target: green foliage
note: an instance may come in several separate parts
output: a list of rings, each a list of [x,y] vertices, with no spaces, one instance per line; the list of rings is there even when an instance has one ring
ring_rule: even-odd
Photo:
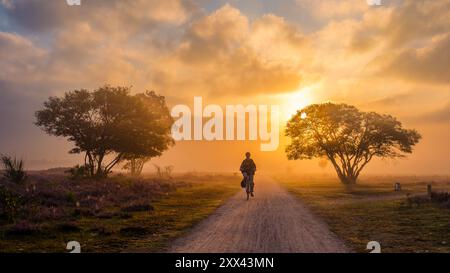
[[[170,128],[173,122],[173,120],[170,114],[169,110],[166,105],[164,97],[157,95],[154,91],[150,91],[143,94],[137,94],[136,97],[156,116],[158,116],[158,123],[163,126],[164,130],[158,133],[167,134],[167,128]],[[125,166],[124,164],[123,169],[128,170],[132,176],[139,176],[142,172],[144,166],[155,154],[151,152],[147,154],[143,153],[140,154],[136,153],[129,153],[125,155],[126,161]],[[172,140],[166,139],[167,142]]]
[[[25,171],[24,170],[24,161],[21,159],[13,158],[9,156],[5,155],[1,155],[1,162],[4,168],[4,172],[3,176],[10,181],[15,183],[20,184],[26,181],[27,177],[27,175]]]
[[[44,104],[44,109],[36,112],[36,120],[35,124],[51,135],[65,137],[76,145],[69,153],[85,153],[85,165],[88,169],[90,177],[106,177],[113,167],[121,161],[136,158],[147,158],[161,155],[173,142],[170,133],[170,129],[173,122],[163,97],[152,91],[135,95],[130,95],[130,87],[113,87],[106,85],[91,92],[83,89],[68,92],[62,97],[50,97]],[[112,158],[111,162],[105,163],[105,158]]]
[[[76,202],[76,197],[74,193],[72,192],[67,192],[66,197],[67,201],[70,203],[75,204]]]
[[[13,222],[15,221],[21,202],[21,197],[8,190],[6,187],[1,186],[0,189],[0,215],[6,218],[8,221]]]
[[[404,153],[412,153],[413,146],[418,143],[421,138],[420,134],[415,130],[404,129],[399,121],[390,115],[383,115],[373,112],[361,112],[354,106],[343,104],[324,103],[311,105],[300,111],[288,122],[285,134],[293,139],[286,150],[288,158],[292,160],[301,159],[326,158],[331,161],[341,181],[345,184],[354,184],[365,166],[375,157],[390,158],[404,157]]]
[[[66,171],[66,173],[68,173],[71,179],[76,180],[88,177],[89,175],[89,167],[87,166],[83,166],[77,165],[73,167]]]

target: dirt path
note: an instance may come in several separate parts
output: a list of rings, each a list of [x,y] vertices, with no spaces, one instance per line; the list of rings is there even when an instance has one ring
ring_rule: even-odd
[[[283,189],[271,178],[258,176],[255,180],[255,197],[249,201],[245,200],[243,190],[230,199],[227,203],[217,209],[215,213],[194,227],[187,235],[176,240],[168,252],[242,252],[246,253],[277,252],[348,252],[349,250],[327,227],[323,221],[314,215],[301,203]]]

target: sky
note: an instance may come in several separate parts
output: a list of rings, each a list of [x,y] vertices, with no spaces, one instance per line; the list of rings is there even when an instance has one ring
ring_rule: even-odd
[[[450,0],[383,0],[381,6],[369,6],[366,0],[229,0],[164,0],[82,0],[81,6],[68,6],[65,0],[0,0],[0,153],[14,154],[25,159],[28,168],[35,169],[76,165],[81,157],[67,154],[72,145],[65,140],[47,135],[33,124],[34,114],[48,97],[61,95],[67,91],[82,88],[93,89],[105,84],[131,86],[134,93],[152,89],[165,96],[169,105],[184,104],[192,105],[194,96],[201,96],[206,104],[259,104],[280,106],[282,125],[297,110],[309,104],[329,101],[352,104],[365,111],[373,111],[394,115],[408,128],[416,128],[424,136],[412,154],[401,160],[376,160],[367,168],[367,173],[384,174],[449,174],[450,148]],[[251,151],[260,171],[332,172],[331,167],[320,160],[302,161],[287,161],[284,150],[289,140],[282,137],[278,151],[260,152],[258,143],[246,141],[180,142],[146,167],[152,171],[152,164],[175,166],[175,171],[237,171],[244,152]]]

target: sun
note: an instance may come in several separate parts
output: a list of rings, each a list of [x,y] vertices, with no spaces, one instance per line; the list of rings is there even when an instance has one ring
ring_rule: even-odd
[[[313,86],[308,86],[302,88],[299,90],[292,92],[281,94],[281,102],[280,106],[281,110],[281,115],[283,120],[287,121],[300,110],[313,103],[314,99],[313,98]]]

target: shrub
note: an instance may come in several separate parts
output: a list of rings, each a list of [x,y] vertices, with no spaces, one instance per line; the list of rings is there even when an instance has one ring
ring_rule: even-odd
[[[414,205],[419,206],[423,204],[430,203],[434,203],[439,205],[445,208],[450,208],[450,194],[447,192],[431,192],[431,194],[429,195],[421,195],[409,197],[408,196],[407,201],[408,205]]]
[[[66,198],[69,203],[74,204],[76,203],[76,198],[74,193],[72,192],[67,192],[66,194]]]
[[[153,164],[156,171],[156,174],[158,178],[170,178],[172,177],[172,173],[174,169],[174,166],[170,165],[168,166],[162,167],[156,164]]]
[[[442,207],[448,209],[450,209],[450,194],[447,192],[432,192],[430,196],[432,202],[439,204]]]
[[[85,178],[89,177],[89,170],[87,166],[83,166],[77,165],[73,167],[66,171],[66,173],[68,173],[70,178],[74,180],[82,179]]]
[[[17,214],[21,201],[21,197],[15,194],[4,187],[0,187],[0,215],[4,216],[8,221],[13,222],[15,221]]]
[[[447,192],[432,192],[430,196],[430,197],[433,202],[440,203],[444,203],[448,201],[450,201],[450,194]]]
[[[21,159],[13,158],[9,156],[5,155],[1,155],[1,162],[3,166],[5,171],[3,175],[7,179],[12,182],[19,184],[23,183],[27,179],[27,175],[25,171],[24,170],[24,161]]]

